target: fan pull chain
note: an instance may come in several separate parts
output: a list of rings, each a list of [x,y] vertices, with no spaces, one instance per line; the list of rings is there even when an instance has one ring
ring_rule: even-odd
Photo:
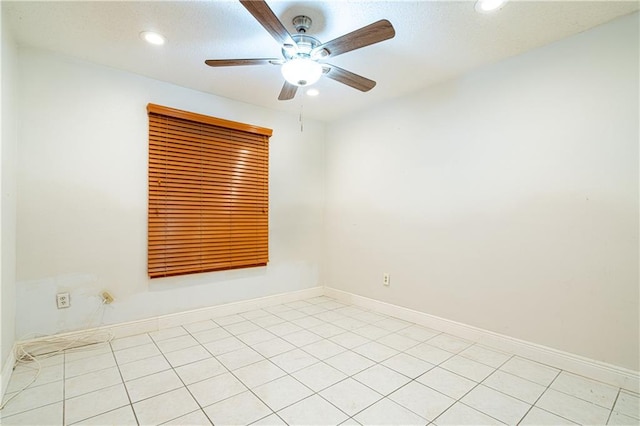
[[[300,106],[300,112],[299,116],[300,128],[301,134],[304,130],[304,123],[303,106],[304,106],[303,101]]]

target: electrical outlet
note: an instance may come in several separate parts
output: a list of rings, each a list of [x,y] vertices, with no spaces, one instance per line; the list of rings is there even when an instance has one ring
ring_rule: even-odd
[[[69,308],[70,306],[70,296],[68,292],[63,292],[65,293],[58,293],[56,296],[57,308],[60,309],[65,308]]]
[[[390,284],[390,274],[388,273],[384,273],[383,276],[383,285],[385,286],[389,286]]]

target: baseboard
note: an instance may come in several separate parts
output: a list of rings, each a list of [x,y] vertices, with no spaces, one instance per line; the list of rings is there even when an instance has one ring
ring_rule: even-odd
[[[54,337],[75,337],[98,332],[110,332],[114,338],[118,338],[147,333],[173,327],[223,316],[231,315],[252,310],[319,296],[323,296],[323,287],[315,287],[307,289],[224,304],[155,317],[146,319],[115,324],[57,334]],[[48,339],[53,336],[48,336],[16,342],[17,345],[36,343],[40,340]]]
[[[635,392],[640,392],[640,373],[635,371],[541,345],[529,342],[429,314],[328,287],[324,287],[324,295],[352,304],[370,309],[408,321],[489,346],[510,353],[534,360],[563,370]]]
[[[0,401],[4,401],[4,396],[7,389],[16,360],[15,357],[15,345],[14,345],[7,358],[4,364],[0,373]]]

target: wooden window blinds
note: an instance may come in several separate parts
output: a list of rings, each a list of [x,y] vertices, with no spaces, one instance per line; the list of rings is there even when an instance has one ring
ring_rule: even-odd
[[[148,273],[151,278],[266,265],[268,258],[268,142],[273,130],[150,104],[147,108],[149,119],[149,186],[148,217]]]

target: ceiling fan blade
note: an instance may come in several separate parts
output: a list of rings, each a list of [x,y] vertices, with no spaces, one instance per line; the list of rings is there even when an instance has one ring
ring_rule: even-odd
[[[289,83],[289,82],[285,81],[278,98],[278,100],[290,100],[294,98],[297,91],[298,86]]]
[[[271,35],[275,39],[282,45],[287,45],[296,46],[296,44],[289,33],[281,22],[273,12],[264,0],[240,0],[240,2],[254,17]]]
[[[334,80],[354,88],[363,92],[367,92],[376,86],[376,82],[356,74],[333,65],[326,64],[330,69],[324,74],[328,77]]]
[[[269,58],[265,59],[217,59],[215,60],[211,59],[204,62],[208,65],[214,67],[239,66],[254,65],[260,65],[269,64],[273,61],[280,61],[280,59],[274,58]]]
[[[381,20],[330,41],[314,48],[311,52],[312,57],[320,59],[328,56],[333,57],[357,49],[395,37],[395,31],[391,23],[387,20]]]

